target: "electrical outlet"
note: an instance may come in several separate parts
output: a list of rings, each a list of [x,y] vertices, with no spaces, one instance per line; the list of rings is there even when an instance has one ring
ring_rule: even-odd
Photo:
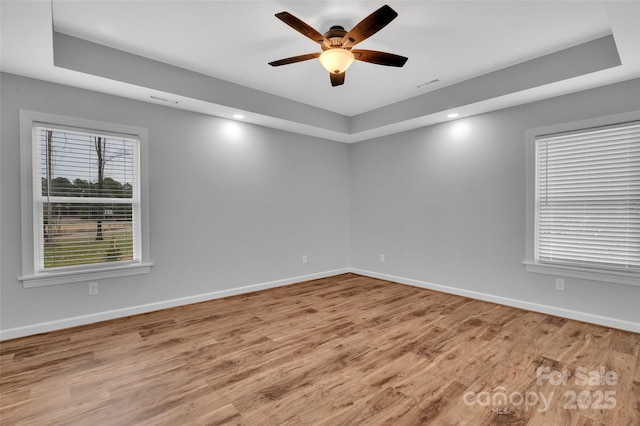
[[[93,282],[88,284],[89,291],[89,295],[97,295],[99,291],[98,290],[98,284],[97,282]]]
[[[559,291],[564,291],[565,289],[565,280],[561,278],[556,278],[555,283],[555,289]]]
[[[383,263],[385,262],[385,256],[384,254],[380,254],[379,259],[380,262]]]
[[[308,263],[308,259],[307,255],[303,255],[302,258],[302,262],[303,264],[307,264]]]

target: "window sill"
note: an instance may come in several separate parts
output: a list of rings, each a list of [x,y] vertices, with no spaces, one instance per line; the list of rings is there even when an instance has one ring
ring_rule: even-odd
[[[93,269],[43,273],[19,277],[19,279],[23,284],[24,288],[29,288],[70,283],[112,278],[145,274],[149,274],[153,263],[137,263],[112,267],[97,268]]]
[[[523,261],[526,271],[530,272],[574,278],[620,284],[629,285],[640,286],[640,274],[632,272],[627,273],[623,272],[619,272],[597,269],[590,269],[566,266],[543,264],[527,261]]]

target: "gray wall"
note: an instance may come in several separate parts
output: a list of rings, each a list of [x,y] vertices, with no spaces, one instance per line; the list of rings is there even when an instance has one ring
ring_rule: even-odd
[[[640,109],[640,80],[636,80],[350,145],[275,130],[1,73],[0,216],[0,330],[35,329],[39,323],[69,325],[68,318],[90,318],[102,312],[129,313],[129,307],[146,306],[250,285],[336,271],[343,268],[445,286],[450,290],[512,299],[527,304],[553,307],[640,324],[640,287],[566,279],[566,292],[555,292],[553,277],[524,272],[525,228],[525,133],[527,129]],[[151,252],[154,265],[151,274],[100,281],[100,295],[90,297],[85,283],[24,289],[17,278],[21,273],[19,133],[18,109],[25,109],[149,128]],[[303,253],[310,257],[307,266],[300,263]],[[380,253],[386,254],[386,263],[379,263]]]
[[[460,293],[469,292],[518,300],[523,305],[540,305],[632,322],[640,331],[640,287],[566,278],[566,292],[555,291],[555,277],[525,272],[522,262],[525,256],[525,133],[527,129],[615,114],[640,109],[640,80],[636,80],[445,123],[395,135],[353,144],[350,151],[352,236],[351,265],[355,269],[447,287]],[[379,261],[379,254],[385,254],[385,263]]]
[[[2,124],[1,137],[0,191],[1,197],[0,329],[4,330],[209,293],[222,290],[326,272],[349,267],[349,190],[348,145],[188,112],[2,73],[0,78]],[[16,278],[21,275],[19,109],[24,109],[149,128],[151,257],[154,264],[151,274],[100,281],[100,295],[89,297],[86,282],[25,289]],[[309,264],[302,265],[302,255],[308,255]]]

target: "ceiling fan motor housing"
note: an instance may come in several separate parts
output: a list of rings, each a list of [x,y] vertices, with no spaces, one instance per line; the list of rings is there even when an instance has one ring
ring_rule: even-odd
[[[348,32],[341,26],[332,26],[329,31],[324,34],[324,37],[330,41],[331,47],[335,46],[338,47],[342,46],[342,39]]]

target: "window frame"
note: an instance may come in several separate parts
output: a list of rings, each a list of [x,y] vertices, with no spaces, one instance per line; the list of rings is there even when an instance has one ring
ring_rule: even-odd
[[[149,220],[148,142],[148,130],[145,128],[24,110],[20,110],[21,203],[22,221],[22,275],[18,278],[26,288],[113,278],[150,273],[152,263],[150,259]],[[36,229],[40,228],[34,191],[34,168],[33,164],[34,152],[33,128],[44,123],[53,127],[72,128],[89,132],[93,131],[107,133],[132,135],[139,140],[139,166],[140,180],[139,184],[140,198],[140,235],[139,240],[141,256],[138,261],[120,263],[108,266],[104,263],[80,265],[66,268],[38,271],[36,253],[39,235]]]
[[[537,213],[536,209],[537,185],[536,165],[537,161],[536,154],[536,139],[542,136],[559,133],[579,131],[595,127],[609,126],[629,121],[635,121],[640,120],[640,110],[631,112],[537,128],[527,130],[526,135],[526,233],[525,237],[526,243],[524,264],[526,271],[536,273],[604,282],[629,285],[640,286],[640,273],[634,272],[625,272],[599,268],[591,266],[585,267],[544,263],[538,262],[536,258],[538,237],[537,228]]]

